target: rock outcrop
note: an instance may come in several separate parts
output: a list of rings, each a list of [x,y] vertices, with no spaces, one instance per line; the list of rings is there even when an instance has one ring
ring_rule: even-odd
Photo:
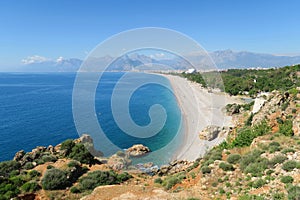
[[[295,118],[293,122],[293,131],[295,136],[300,136],[300,113],[298,113],[298,114]]]
[[[87,134],[83,134],[78,140],[79,140],[79,142],[83,143],[85,146],[93,156],[98,157],[102,157],[103,155],[104,154],[100,151],[95,149],[93,140],[91,136]]]
[[[127,168],[131,163],[131,161],[128,156],[124,154],[124,156],[120,156],[120,154],[115,154],[110,157],[109,157],[107,161],[107,165],[110,169],[118,171],[123,169],[127,169]]]
[[[202,140],[206,140],[211,141],[218,137],[221,137],[228,134],[230,130],[230,128],[226,127],[221,127],[213,125],[209,125],[211,126],[208,126],[203,130],[199,133],[199,138]]]
[[[138,145],[134,145],[126,150],[127,154],[130,156],[135,157],[139,157],[144,155],[150,152],[150,149],[147,147],[141,144],[136,144]]]

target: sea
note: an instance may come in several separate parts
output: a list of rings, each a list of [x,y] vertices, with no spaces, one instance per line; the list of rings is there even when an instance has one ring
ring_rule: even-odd
[[[38,146],[56,145],[67,139],[74,139],[79,137],[83,133],[78,131],[74,122],[72,98],[76,73],[0,73],[0,161],[11,160],[19,150],[23,150],[27,152]],[[182,127],[181,113],[174,94],[170,89],[154,83],[156,79],[166,84],[170,84],[165,77],[152,74],[136,73],[129,81],[132,85],[141,74],[144,79],[148,79],[152,81],[137,88],[131,95],[129,103],[130,116],[134,123],[140,126],[147,126],[151,121],[149,114],[149,109],[154,105],[161,105],[165,110],[167,117],[163,126],[156,135],[146,138],[136,137],[126,133],[116,122],[112,109],[111,98],[117,83],[123,77],[125,73],[117,72],[105,72],[98,83],[95,93],[95,113],[98,123],[105,134],[112,144],[122,149],[126,149],[135,144],[142,144],[148,146],[153,152],[163,148],[178,137],[181,133]],[[170,158],[169,154],[160,153],[159,156],[152,157],[150,161],[156,163],[163,164]],[[95,135],[98,129],[87,123],[86,130],[90,131]],[[96,148],[101,151],[101,145],[95,144]],[[173,144],[179,145],[180,139]],[[123,88],[126,92],[126,83]],[[160,118],[164,116],[154,116]]]

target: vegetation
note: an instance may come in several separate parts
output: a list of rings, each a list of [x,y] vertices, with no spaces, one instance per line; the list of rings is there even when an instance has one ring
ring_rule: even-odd
[[[297,72],[300,71],[300,65],[291,66],[276,69],[260,70],[234,69],[229,69],[228,71],[220,72],[226,92],[232,95],[237,95],[242,93],[247,92],[251,95],[255,95],[259,92],[263,91],[268,92],[275,90],[296,92],[294,88],[299,87],[300,83],[299,78],[297,78]],[[185,74],[181,74],[190,80],[201,84],[203,87],[207,87],[207,85],[213,85],[209,83],[208,84],[211,71],[206,73]],[[222,89],[222,87],[219,88]]]
[[[241,158],[240,154],[232,154],[228,156],[227,161],[228,163],[232,164],[236,164]]]
[[[225,171],[234,171],[234,169],[233,165],[230,164],[225,162],[221,162],[219,165],[220,168]]]
[[[65,155],[70,158],[78,161],[82,163],[89,164],[94,164],[95,162],[94,156],[90,153],[82,143],[76,143],[72,140],[69,139],[69,140],[64,141],[61,145],[61,150],[65,151]]]
[[[67,174],[66,172],[59,169],[54,168],[52,169],[48,169],[45,174],[42,180],[42,185],[43,189],[49,190],[53,190],[64,189],[67,187],[68,187],[72,184],[71,183],[68,179]]]
[[[94,171],[89,173],[85,176],[81,177],[79,180],[79,186],[78,188],[80,191],[91,190],[98,186],[105,185],[107,185],[118,184],[128,180],[128,179],[132,178],[132,176],[126,172],[125,172],[121,174],[117,174],[116,172],[112,171],[101,171],[97,170],[99,171]]]

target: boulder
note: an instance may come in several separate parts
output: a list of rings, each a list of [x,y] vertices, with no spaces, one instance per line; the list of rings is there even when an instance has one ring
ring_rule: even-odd
[[[120,170],[125,169],[131,164],[131,160],[127,157],[126,156],[124,157],[119,156],[116,154],[112,155],[107,161],[107,163],[108,167],[114,170],[118,171]]]
[[[102,152],[97,150],[94,146],[93,139],[90,135],[86,134],[84,134],[79,138],[79,142],[83,143],[88,150],[93,156],[98,157],[102,157],[103,155],[103,153]]]
[[[130,155],[128,156],[137,157],[142,156],[150,152],[150,149],[147,147],[141,144],[136,144],[138,145],[134,145],[126,150],[126,152]]]
[[[203,130],[199,133],[199,138],[202,140],[206,140],[211,141],[217,138],[217,137],[227,135],[230,129],[227,127],[221,127],[213,125],[209,125],[211,126],[208,126]]]
[[[13,159],[13,160],[18,161],[19,161],[24,157],[25,153],[25,151],[23,150],[19,151],[15,154],[15,155]]]
[[[293,121],[293,131],[295,136],[300,136],[300,113],[298,113],[298,114]]]

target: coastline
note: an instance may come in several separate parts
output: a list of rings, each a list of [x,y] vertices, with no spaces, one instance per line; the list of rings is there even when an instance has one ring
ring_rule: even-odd
[[[233,126],[232,118],[226,115],[222,110],[228,103],[234,103],[239,101],[235,98],[223,93],[210,93],[206,88],[202,88],[200,84],[189,81],[181,77],[172,75],[160,74],[169,80],[178,104],[182,113],[183,119],[183,134],[184,140],[181,145],[174,154],[174,159],[193,161],[203,155],[207,150],[220,143],[224,140],[226,136],[216,138],[215,140],[209,141],[201,140],[198,135],[207,125],[216,125],[221,127],[226,126]]]

